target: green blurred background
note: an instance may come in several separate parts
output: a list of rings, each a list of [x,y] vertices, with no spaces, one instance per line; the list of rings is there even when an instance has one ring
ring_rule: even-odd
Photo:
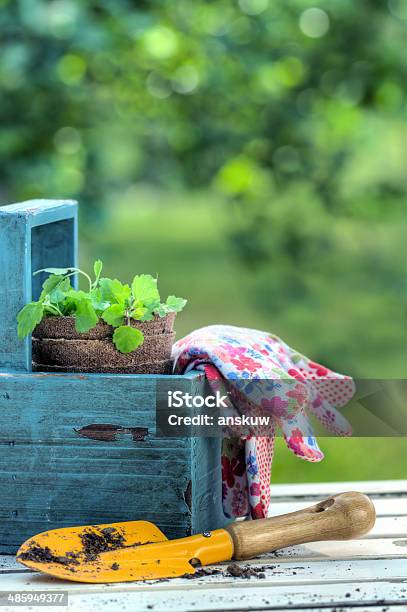
[[[4,203],[32,198],[78,198],[81,204],[81,265],[101,256],[107,273],[127,280],[136,272],[158,273],[162,292],[186,296],[190,302],[176,325],[179,335],[206,324],[221,322],[270,330],[310,357],[340,371],[363,377],[406,377],[407,310],[406,239],[407,156],[405,39],[407,23],[406,0],[329,0],[317,2],[302,0],[159,0],[131,2],[126,0],[0,0],[0,201]],[[327,459],[316,466],[294,459],[279,441],[273,482],[405,478],[407,444],[404,439],[337,439],[320,440]]]

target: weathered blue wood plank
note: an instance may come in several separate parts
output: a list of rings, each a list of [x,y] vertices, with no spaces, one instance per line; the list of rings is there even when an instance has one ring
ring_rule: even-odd
[[[39,268],[51,266],[77,266],[77,204],[71,201],[41,200],[33,200],[17,204],[0,207],[0,318],[2,322],[0,329],[0,371],[14,370],[21,371],[31,371],[31,339],[19,340],[17,336],[16,315],[21,308],[34,297],[38,297],[43,278],[37,276],[33,281],[32,272]]]
[[[123,472],[119,475],[110,473],[100,474],[91,472],[88,476],[72,474],[57,474],[53,472],[33,473],[20,473],[17,480],[8,482],[5,474],[0,475],[2,505],[18,513],[21,508],[31,509],[40,508],[45,502],[46,510],[65,512],[70,521],[80,507],[81,512],[87,512],[92,524],[93,520],[93,512],[98,506],[101,510],[108,511],[111,515],[124,512],[130,517],[141,509],[145,512],[151,507],[170,512],[187,512],[187,506],[182,496],[186,489],[189,481],[186,475],[179,479],[136,475],[131,476]],[[188,473],[189,464],[185,461],[185,472]],[[33,462],[32,467],[37,466]]]
[[[135,445],[131,435],[119,435],[114,442],[103,442],[103,448],[109,452],[113,452],[119,447],[121,452],[129,449],[136,456],[139,448],[144,456],[154,456],[158,452],[189,448],[190,444],[186,438],[176,438],[172,437],[171,439],[157,438],[149,435],[142,441]],[[5,440],[0,441],[0,448],[4,447],[19,448],[33,444],[39,449],[41,448],[54,447],[61,449],[65,447],[71,447],[75,452],[79,453],[84,443],[90,448],[94,449],[100,447],[99,440],[86,439],[79,441],[67,441],[64,439],[48,441],[49,440],[42,440],[31,442],[24,439],[20,440],[16,440],[10,436],[4,435]]]
[[[192,438],[191,451],[191,516],[192,532],[197,533],[224,526],[228,521],[223,514],[222,495],[221,454],[221,438],[204,438]]]
[[[39,373],[27,375],[3,373],[0,376],[0,411],[7,413],[13,410],[13,418],[9,421],[7,429],[0,427],[0,441],[29,441],[33,442],[46,441],[72,443],[78,443],[81,439],[80,431],[93,424],[111,424],[123,429],[142,427],[147,428],[150,436],[155,434],[155,413],[156,387],[159,381],[173,389],[191,391],[192,381],[202,385],[205,378],[201,375],[189,376],[154,376],[105,374],[101,375],[75,374],[57,375],[46,373]],[[118,430],[116,436],[128,435],[131,439],[131,431]],[[88,432],[84,429],[83,436]]]
[[[26,222],[29,227],[34,227],[63,220],[69,218],[77,218],[77,202],[73,200],[33,199],[0,207],[0,211],[5,214],[18,215],[26,218]]]
[[[97,476],[107,474],[121,476],[123,473],[132,477],[142,474],[143,478],[155,477],[159,476],[165,479],[169,477],[177,479],[185,474],[184,469],[189,449],[189,445],[180,446],[175,444],[171,447],[156,439],[156,446],[152,448],[151,442],[135,444],[128,439],[126,446],[119,443],[110,445],[107,453],[105,445],[93,443],[90,447],[84,439],[82,447],[62,445],[58,447],[54,445],[36,445],[35,455],[32,459],[38,466],[38,472],[61,474],[73,474],[87,476],[90,470]],[[32,445],[24,445],[16,444],[11,449],[9,445],[0,445],[0,456],[1,474],[5,475],[10,481],[23,482],[18,474],[24,474],[31,470],[32,463],[27,464],[27,455],[32,453]],[[78,457],[82,455],[83,459],[79,462]],[[84,452],[86,444],[87,456]]]
[[[0,316],[1,320],[0,333],[0,371],[10,369],[31,370],[31,339],[20,340],[17,336],[17,329],[16,316],[18,312],[31,298],[31,271],[27,269],[26,263],[30,258],[31,244],[30,240],[31,236],[23,217],[16,215],[5,215],[0,208]]]
[[[191,520],[194,532],[202,532],[215,527],[222,527],[228,522],[223,514],[222,493],[221,454],[221,438],[206,438],[200,437],[191,439],[191,490],[192,494],[191,513]],[[191,395],[204,395],[212,393],[205,377],[201,379],[194,377],[191,382]]]
[[[206,379],[200,372],[181,376],[89,374],[0,373],[0,412],[3,418],[0,433],[0,485],[2,493],[0,512],[0,551],[12,552],[23,540],[39,531],[68,525],[140,519],[156,522],[170,537],[178,537],[222,526],[225,522],[222,511],[221,492],[220,438],[155,438],[155,407],[157,385],[192,393],[206,394]],[[107,439],[103,439],[104,430],[101,424],[115,427],[113,439],[111,429],[107,431]]]

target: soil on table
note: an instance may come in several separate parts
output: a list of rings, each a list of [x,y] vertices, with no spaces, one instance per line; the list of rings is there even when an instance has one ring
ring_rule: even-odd
[[[194,574],[185,574],[181,577],[191,580],[207,576],[223,574],[221,575],[248,579],[253,576],[264,580],[266,566],[257,567],[249,566],[241,566],[236,563],[232,563],[227,566],[226,571],[209,567],[200,567],[196,569]],[[269,569],[273,569],[274,566],[270,566]]]
[[[247,566],[241,566],[236,563],[232,563],[227,567],[226,574],[235,577],[243,578],[247,579],[253,576],[261,579],[265,578],[264,570],[267,569],[263,566],[259,567]]]

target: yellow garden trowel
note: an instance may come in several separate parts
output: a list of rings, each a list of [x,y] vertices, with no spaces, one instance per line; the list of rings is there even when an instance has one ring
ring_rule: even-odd
[[[369,498],[361,493],[347,492],[332,497],[303,510],[271,518],[236,522],[222,529],[171,541],[154,524],[144,521],[136,521],[58,529],[42,533],[26,541],[17,552],[17,560],[28,567],[59,578],[88,583],[120,582],[177,577],[187,574],[194,575],[196,567],[231,560],[243,560],[287,546],[322,540],[344,540],[358,537],[368,532],[375,524],[375,509]]]

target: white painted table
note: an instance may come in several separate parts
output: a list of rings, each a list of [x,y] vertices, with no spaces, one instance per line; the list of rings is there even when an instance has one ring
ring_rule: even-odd
[[[0,591],[27,591],[50,590],[66,591],[69,595],[69,610],[81,612],[112,611],[149,611],[158,612],[226,610],[283,610],[290,609],[336,611],[355,608],[358,612],[367,610],[378,612],[382,610],[397,612],[407,609],[407,480],[370,482],[332,483],[313,485],[272,485],[272,503],[270,515],[280,514],[305,507],[324,497],[347,490],[358,490],[371,495],[375,504],[378,518],[374,530],[362,539],[349,542],[323,542],[289,548],[242,564],[256,567],[265,566],[265,578],[252,577],[248,579],[236,578],[226,575],[226,565],[217,565],[222,573],[190,580],[180,578],[164,582],[140,582],[105,585],[90,585],[62,582],[25,569],[9,556],[0,557]],[[33,607],[19,609],[64,611],[63,607]],[[0,611],[17,609],[5,606]]]

